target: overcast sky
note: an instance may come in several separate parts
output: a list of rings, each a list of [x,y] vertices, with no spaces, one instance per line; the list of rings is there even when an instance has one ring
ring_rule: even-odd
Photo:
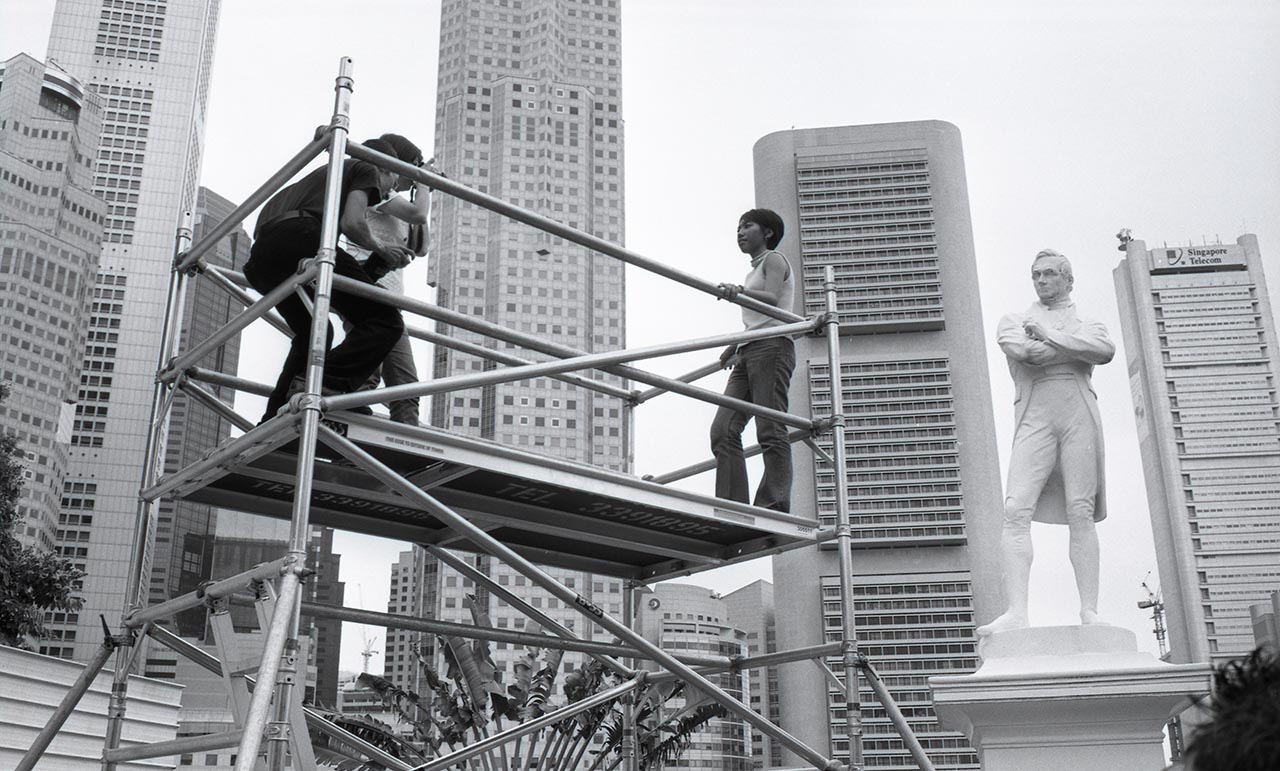
[[[1149,618],[1135,607],[1142,581],[1155,562],[1111,272],[1121,257],[1114,234],[1124,226],[1150,245],[1234,241],[1242,232],[1257,233],[1274,288],[1280,279],[1280,5],[1271,1],[1122,0],[987,1],[861,0],[762,2],[751,0],[622,0],[627,247],[711,280],[739,280],[745,265],[732,236],[738,213],[753,206],[752,146],[761,136],[782,129],[935,119],[957,124],[963,137],[987,339],[993,339],[996,319],[1033,301],[1028,262],[1039,249],[1052,246],[1073,259],[1080,312],[1106,322],[1122,351],[1094,374],[1106,431],[1110,516],[1099,528],[1103,552],[1103,617],[1136,631],[1141,648],[1155,650]],[[223,0],[201,184],[239,201],[306,142],[314,126],[328,122],[339,56],[355,58],[352,134],[358,139],[393,129],[431,147],[440,3],[312,0]],[[738,329],[737,308],[628,268],[628,336],[633,347]],[[714,408],[668,396],[644,405],[637,415],[637,473],[657,473],[707,458],[706,428]],[[1037,525],[1032,620],[1036,624],[1077,623],[1065,528]],[[348,603],[385,611],[389,565],[403,545],[371,538],[339,536]],[[0,59],[22,51],[43,57],[53,0],[1,0]],[[1002,469],[1012,440],[1012,389],[1003,357],[992,342],[988,350]],[[258,334],[245,345],[241,374],[263,381],[273,380],[282,345]],[[771,573],[768,560],[697,576],[695,581],[724,592]],[[360,629],[346,624],[342,664],[359,668]],[[685,372],[707,361],[706,355],[650,363],[664,375]],[[429,299],[421,260],[410,271],[409,290]],[[709,491],[706,478],[689,483]]]

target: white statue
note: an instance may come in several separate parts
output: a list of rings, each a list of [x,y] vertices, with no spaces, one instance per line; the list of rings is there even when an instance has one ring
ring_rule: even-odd
[[[1028,626],[1028,584],[1033,555],[1030,528],[1032,520],[1069,526],[1070,556],[1080,598],[1081,623],[1097,624],[1099,549],[1094,523],[1105,518],[1102,427],[1090,377],[1094,366],[1110,362],[1116,350],[1103,324],[1080,318],[1070,297],[1074,279],[1069,261],[1055,250],[1042,250],[1033,261],[1032,278],[1039,301],[1020,314],[1006,315],[998,325],[998,342],[1007,357],[1015,388],[1015,434],[1008,475],[1000,551],[1007,610],[992,622],[977,629],[979,636]]]

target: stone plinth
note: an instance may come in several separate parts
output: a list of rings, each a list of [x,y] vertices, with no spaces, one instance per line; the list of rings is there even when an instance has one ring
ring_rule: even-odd
[[[980,643],[981,667],[972,675],[931,677],[935,709],[943,727],[964,732],[981,755],[983,771],[1159,771],[1166,766],[1162,735],[1165,722],[1191,705],[1192,699],[1207,693],[1212,669],[1208,664],[1170,665],[1137,650],[1135,634],[1125,629],[1104,625],[1025,628],[995,633]]]

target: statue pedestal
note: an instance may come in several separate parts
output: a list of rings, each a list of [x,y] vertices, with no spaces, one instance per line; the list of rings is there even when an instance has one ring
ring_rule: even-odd
[[[964,732],[979,753],[984,771],[1079,771],[1160,771],[1166,764],[1161,731],[1168,720],[1190,706],[1192,698],[1208,692],[1212,668],[1207,664],[1170,665],[1137,650],[1135,634],[1126,629],[1105,625],[1024,628],[995,633],[980,642],[981,667],[972,675],[930,677],[935,709],[943,727]]]

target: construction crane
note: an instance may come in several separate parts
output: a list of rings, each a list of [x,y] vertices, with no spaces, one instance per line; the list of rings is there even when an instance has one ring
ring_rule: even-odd
[[[373,649],[379,639],[375,636],[371,641],[367,634],[367,627],[361,627],[362,645],[362,650],[361,655],[363,659],[362,673],[367,674],[369,671],[369,662],[371,657],[381,652]],[[357,603],[360,608],[364,608],[362,585],[356,582]]]
[[[1150,575],[1150,570],[1141,585],[1147,596],[1146,599],[1138,601],[1137,607],[1141,609],[1152,609],[1152,619],[1161,659],[1165,658],[1167,654],[1167,632],[1165,623],[1164,606],[1161,590],[1157,589],[1153,591],[1148,582]]]
[[[380,652],[373,649],[377,642],[378,638],[376,636],[370,640],[362,629],[363,647],[361,654],[363,661],[362,673],[367,674],[369,671],[369,659]]]

